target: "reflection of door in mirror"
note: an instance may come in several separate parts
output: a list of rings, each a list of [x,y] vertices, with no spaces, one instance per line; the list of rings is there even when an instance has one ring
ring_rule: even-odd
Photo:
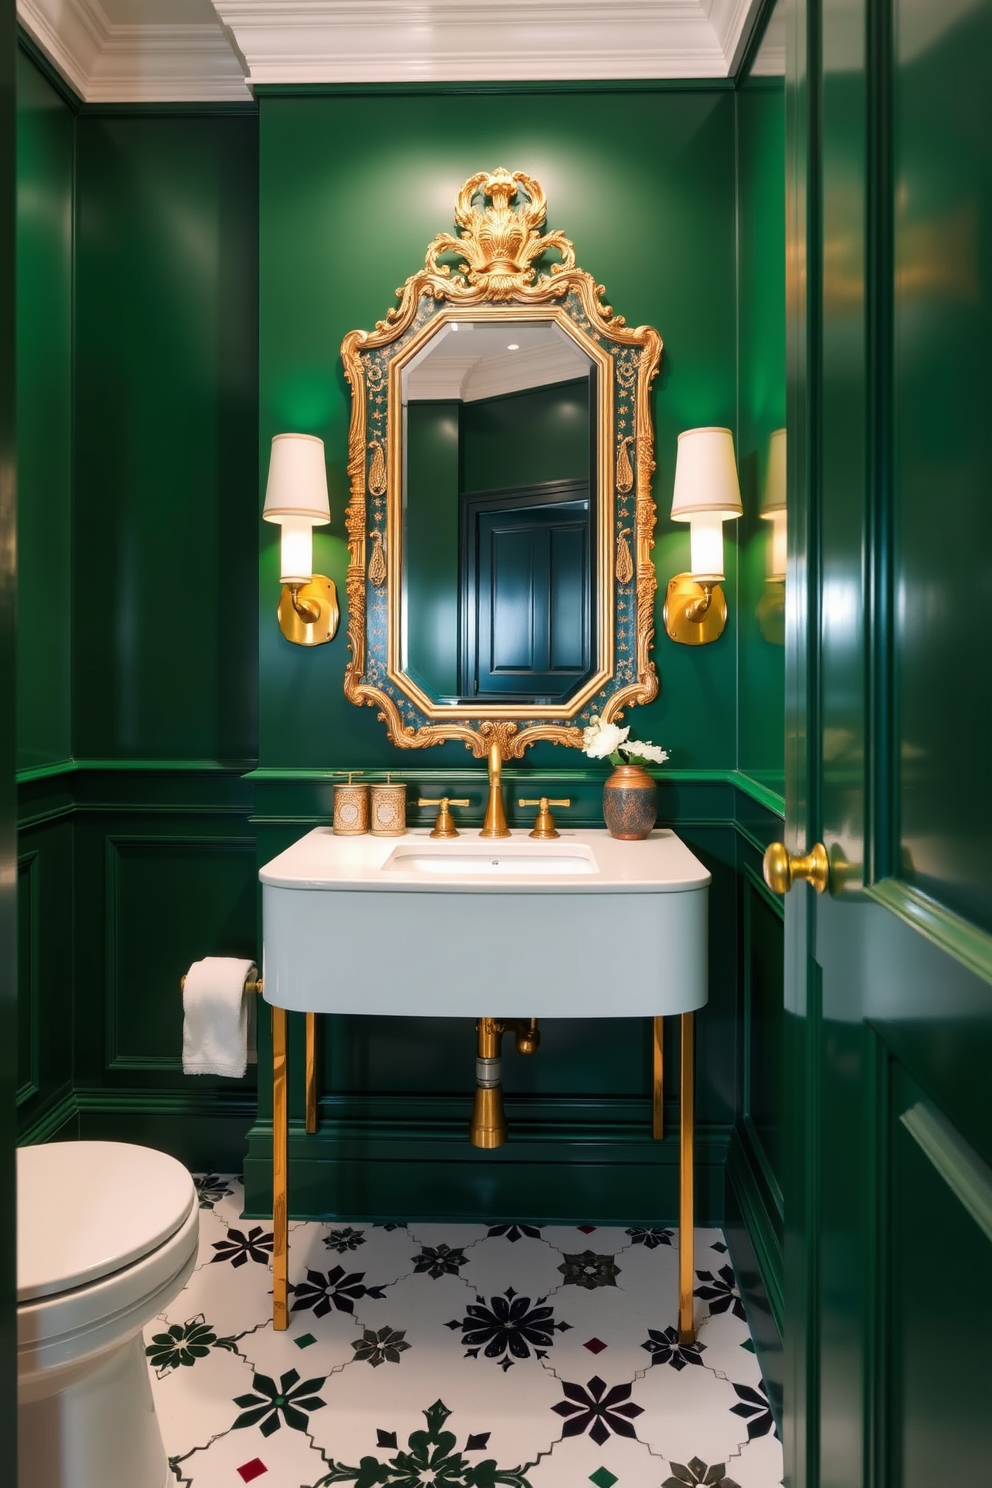
[[[404,371],[403,669],[436,702],[462,703],[485,697],[498,702],[565,704],[595,666],[592,595],[595,591],[595,367],[572,339],[554,323],[460,322],[447,326]]]

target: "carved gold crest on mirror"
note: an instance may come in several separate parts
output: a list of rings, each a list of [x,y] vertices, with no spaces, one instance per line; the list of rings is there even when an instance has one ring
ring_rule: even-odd
[[[602,299],[604,288],[575,264],[574,247],[561,231],[545,231],[546,203],[541,185],[525,173],[500,170],[472,175],[458,193],[454,214],[460,236],[442,232],[429,244],[425,265],[396,292],[400,302],[371,332],[352,330],[341,345],[345,372],[353,393],[349,451],[348,566],[349,649],[344,691],[351,702],[377,707],[393,743],[413,749],[460,738],[479,758],[497,741],[504,758],[518,758],[539,739],[578,747],[591,715],[615,721],[627,705],[651,701],[659,686],[651,652],[656,581],[651,555],[656,517],[650,482],[654,464],[649,389],[661,357],[662,339],[651,327],[630,328]]]

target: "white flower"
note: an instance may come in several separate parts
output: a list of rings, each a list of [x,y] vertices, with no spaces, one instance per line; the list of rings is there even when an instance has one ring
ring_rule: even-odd
[[[649,743],[630,741],[624,745],[624,753],[661,764],[670,757],[668,752],[662,748]]]
[[[591,758],[596,759],[605,758],[618,750],[629,734],[629,728],[621,729],[614,724],[604,723],[598,717],[594,717],[589,727],[583,731],[583,751]]]

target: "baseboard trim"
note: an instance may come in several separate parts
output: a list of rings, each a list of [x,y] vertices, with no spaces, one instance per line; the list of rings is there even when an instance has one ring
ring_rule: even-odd
[[[783,1338],[784,1316],[784,1257],[778,1215],[773,1215],[765,1199],[756,1159],[750,1152],[739,1127],[731,1135],[726,1158],[725,1232],[733,1267],[777,1423],[782,1431],[784,1372]]]

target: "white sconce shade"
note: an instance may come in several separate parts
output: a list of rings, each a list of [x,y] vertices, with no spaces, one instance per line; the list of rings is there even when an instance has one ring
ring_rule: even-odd
[[[686,431],[679,435],[676,471],[671,515],[674,520],[691,522],[691,574],[719,580],[724,577],[722,521],[741,517],[742,507],[732,434],[728,428],[703,427]]]
[[[282,525],[280,582],[289,585],[308,584],[312,577],[312,527],[330,522],[330,515],[323,441],[315,436],[289,433],[273,436],[263,518]]]
[[[787,475],[786,457],[787,453],[786,429],[774,430],[770,438],[765,485],[762,498],[761,518],[772,522],[771,541],[769,547],[767,571],[769,580],[773,582],[784,581],[786,573],[787,551],[787,511],[786,507]]]

